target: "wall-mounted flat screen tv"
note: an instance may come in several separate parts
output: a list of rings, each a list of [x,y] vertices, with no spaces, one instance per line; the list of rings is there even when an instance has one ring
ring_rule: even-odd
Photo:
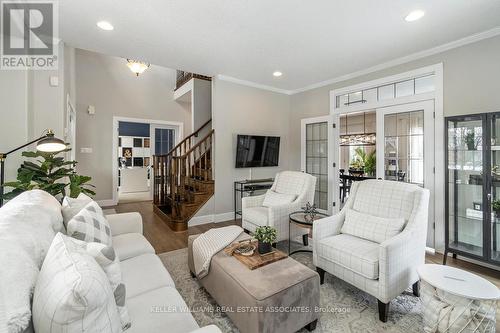
[[[266,167],[278,166],[279,159],[280,137],[270,136],[244,135],[237,135],[236,168],[243,168]]]

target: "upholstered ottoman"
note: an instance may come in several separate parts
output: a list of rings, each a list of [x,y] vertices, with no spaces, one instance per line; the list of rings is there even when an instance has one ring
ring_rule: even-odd
[[[223,250],[212,258],[209,274],[199,281],[223,309],[242,333],[288,333],[295,332],[305,327],[309,330],[315,329],[319,315],[319,275],[314,271],[296,261],[291,258],[287,258],[254,270],[249,269],[235,258],[226,254]],[[189,236],[188,245],[188,263],[190,271],[194,274],[194,268],[192,248],[193,241],[198,235]],[[237,240],[248,238],[247,234],[242,234]]]

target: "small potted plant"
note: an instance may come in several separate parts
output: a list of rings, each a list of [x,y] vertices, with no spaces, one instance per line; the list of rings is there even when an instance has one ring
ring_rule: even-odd
[[[473,131],[469,131],[465,136],[465,140],[467,147],[468,150],[476,150],[475,139],[475,135]]]
[[[254,237],[258,240],[258,251],[260,254],[264,254],[268,253],[272,251],[272,244],[276,242],[277,236],[277,231],[274,227],[266,226],[261,226],[256,229]]]
[[[500,218],[500,199],[497,199],[492,201],[492,209],[495,214],[496,219],[497,218]]]

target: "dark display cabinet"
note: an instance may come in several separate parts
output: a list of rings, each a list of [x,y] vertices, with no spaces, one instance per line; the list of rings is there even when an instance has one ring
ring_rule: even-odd
[[[459,255],[496,265],[500,265],[500,234],[498,229],[500,224],[500,112],[446,118],[446,189],[445,193],[446,199],[445,247],[444,265],[448,254]]]

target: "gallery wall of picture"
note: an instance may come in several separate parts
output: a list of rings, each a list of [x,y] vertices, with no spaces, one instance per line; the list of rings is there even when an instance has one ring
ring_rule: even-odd
[[[150,158],[151,154],[150,145],[150,137],[119,136],[118,156],[119,160],[119,165],[121,165],[124,157],[126,167],[148,167],[150,164]]]

